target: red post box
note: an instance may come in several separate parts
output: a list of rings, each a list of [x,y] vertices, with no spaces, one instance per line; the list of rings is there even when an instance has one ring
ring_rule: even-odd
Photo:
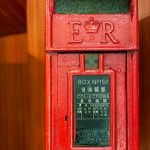
[[[47,0],[46,6],[47,10],[46,17],[46,108],[46,115],[45,113],[46,127],[45,133],[46,141],[46,146],[45,150],[139,150],[138,136],[139,132],[138,131],[138,37],[137,24],[138,20],[137,16],[137,0],[102,0],[104,1],[96,0]]]

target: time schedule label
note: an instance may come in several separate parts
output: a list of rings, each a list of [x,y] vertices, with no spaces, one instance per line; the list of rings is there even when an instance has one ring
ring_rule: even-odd
[[[76,123],[76,133],[75,146],[109,146],[110,142],[110,76],[108,75],[78,75],[74,76],[74,107]]]

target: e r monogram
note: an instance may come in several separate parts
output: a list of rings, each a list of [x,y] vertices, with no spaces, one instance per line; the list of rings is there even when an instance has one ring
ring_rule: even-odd
[[[69,22],[69,26],[70,31],[69,38],[69,44],[78,43],[80,44],[84,42],[85,39],[82,37],[82,33],[87,35],[88,36],[93,37],[89,39],[95,40],[94,39],[94,37],[96,34],[100,34],[101,35],[99,41],[100,44],[105,43],[119,44],[119,41],[115,38],[113,34],[114,30],[114,24],[111,22],[101,21],[101,22],[96,20],[96,22],[92,16],[89,21],[86,21],[82,23],[79,21],[75,21]],[[84,28],[84,32],[83,30]]]

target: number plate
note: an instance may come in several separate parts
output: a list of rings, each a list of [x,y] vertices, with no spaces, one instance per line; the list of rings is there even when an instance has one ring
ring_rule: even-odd
[[[76,124],[76,133],[75,146],[97,146],[102,147],[111,145],[110,144],[110,76],[108,75],[78,75],[74,76],[74,105]]]

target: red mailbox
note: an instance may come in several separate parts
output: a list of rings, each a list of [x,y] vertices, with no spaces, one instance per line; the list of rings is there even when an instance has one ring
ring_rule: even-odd
[[[138,20],[137,15],[137,0],[92,0],[47,0],[46,6],[47,10],[46,17],[46,115],[45,113],[46,127],[45,133],[46,141],[46,146],[45,150],[139,150],[138,136],[139,132],[138,131],[138,37],[137,24]]]

